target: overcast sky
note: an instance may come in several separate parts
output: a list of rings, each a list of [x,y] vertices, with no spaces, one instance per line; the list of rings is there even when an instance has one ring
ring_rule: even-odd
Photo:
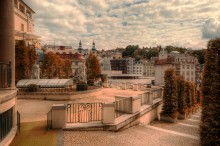
[[[91,49],[93,39],[96,43],[97,50],[106,49],[114,49],[117,47],[126,47],[127,45],[152,46],[162,45],[163,46],[170,45],[186,47],[190,47],[196,49],[206,48],[207,41],[212,38],[216,37],[220,37],[220,0],[24,0],[36,13],[34,16],[35,28],[35,32],[41,35],[43,44],[49,44],[64,45],[68,45],[78,48],[78,43],[81,39],[82,41],[83,48]]]

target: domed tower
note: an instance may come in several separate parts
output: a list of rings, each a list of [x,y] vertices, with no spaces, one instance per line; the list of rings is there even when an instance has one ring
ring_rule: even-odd
[[[94,39],[93,41],[92,52],[95,53],[96,53],[96,49]]]
[[[83,51],[81,40],[80,40],[78,49],[79,53],[82,53],[82,49]]]

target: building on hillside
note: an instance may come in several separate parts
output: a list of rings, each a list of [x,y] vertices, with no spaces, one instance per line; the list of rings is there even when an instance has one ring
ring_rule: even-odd
[[[23,0],[14,0],[14,16],[15,34],[15,42],[17,42],[20,40],[25,40],[28,46],[31,46],[35,48],[41,48],[41,45],[39,41],[40,36],[35,34],[34,31],[34,21],[33,16],[35,13],[32,9],[32,8],[27,5]]]
[[[100,62],[101,67],[101,71],[111,71],[111,64],[110,60],[112,60],[112,58],[107,56],[104,57],[103,56]]]
[[[137,61],[133,58],[129,57],[130,58],[126,58],[127,62],[127,74],[138,74],[142,75],[143,73],[143,62],[141,61]]]
[[[154,61],[143,61],[143,76],[146,77],[154,77],[155,76],[155,72]]]
[[[165,70],[167,70],[169,68],[175,68],[177,76],[178,75],[182,75],[184,78],[185,79],[189,81],[196,82],[200,77],[200,66],[197,58],[187,53],[185,54],[180,54],[180,53],[176,51],[172,51],[169,55],[165,50],[161,50],[159,54],[158,60],[157,58],[155,61],[155,84],[158,85],[163,85],[164,83],[164,78]]]
[[[123,74],[127,74],[127,67],[128,63],[127,65],[127,59],[112,59],[111,61],[110,59],[111,66],[111,70],[114,71],[122,71]]]

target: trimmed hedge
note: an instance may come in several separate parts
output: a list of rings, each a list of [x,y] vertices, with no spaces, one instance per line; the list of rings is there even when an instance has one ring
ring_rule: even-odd
[[[87,84],[90,86],[94,86],[94,80],[93,79],[89,79],[88,81],[87,79]]]
[[[88,90],[88,85],[85,83],[77,83],[76,90],[79,91],[84,91]]]
[[[30,84],[27,86],[28,92],[38,92],[39,90],[39,86],[35,84]]]

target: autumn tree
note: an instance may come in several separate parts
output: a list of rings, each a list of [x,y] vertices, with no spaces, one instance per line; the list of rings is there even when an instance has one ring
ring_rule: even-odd
[[[16,74],[15,73],[16,82],[17,82],[22,79],[27,79],[31,77],[32,66],[34,65],[37,59],[37,57],[36,52],[34,48],[28,48],[25,43],[25,41],[21,40],[23,41],[20,41],[16,44],[15,49],[16,54],[15,56],[15,60],[16,66],[15,64]]]
[[[95,79],[99,77],[101,72],[100,67],[99,61],[97,57],[92,53],[91,52],[86,60],[87,73],[87,77],[88,81],[90,79]]]
[[[209,40],[207,48],[205,58],[205,63],[203,72],[202,83],[202,113],[200,129],[200,141],[202,146],[210,145],[211,146],[215,146],[220,145],[220,140],[219,136],[220,130],[220,82],[220,74],[219,76],[220,70],[220,38],[215,38],[217,39]]]
[[[173,68],[172,68],[165,70],[165,77],[164,75],[165,80],[165,84],[163,97],[164,103],[162,109],[162,115],[167,116],[172,118],[176,118],[177,117],[178,109],[178,104],[177,91],[177,87],[175,71]]]
[[[63,63],[62,59],[58,56],[55,54],[51,52],[50,52],[46,54],[43,61],[42,66],[42,74],[48,78],[56,77],[58,76],[59,78],[62,70],[63,64]]]
[[[63,65],[63,71],[65,75],[65,78],[69,78],[71,71],[71,61],[69,59],[65,59],[67,60],[64,60],[64,65],[63,63],[64,67]]]

